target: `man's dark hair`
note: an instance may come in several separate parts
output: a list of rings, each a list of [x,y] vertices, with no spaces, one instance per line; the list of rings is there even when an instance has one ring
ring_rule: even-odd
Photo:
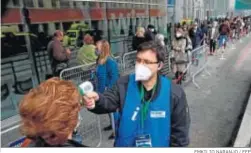
[[[157,58],[158,62],[163,62],[164,64],[165,58],[165,48],[153,41],[149,41],[145,42],[139,45],[137,49],[137,53],[143,52],[147,50],[151,50],[156,53]]]

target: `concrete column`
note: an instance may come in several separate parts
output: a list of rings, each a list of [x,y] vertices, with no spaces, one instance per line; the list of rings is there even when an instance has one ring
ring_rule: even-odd
[[[63,24],[64,23],[60,22],[60,30],[63,31],[64,31]]]
[[[44,6],[46,8],[52,8],[52,4],[51,0],[43,0]]]
[[[58,0],[56,0],[56,8],[60,8],[60,1]]]
[[[56,30],[55,23],[51,22],[53,23],[48,23],[48,33],[49,35],[53,35],[53,34],[55,31]]]
[[[74,6],[73,1],[69,1],[70,8],[74,8]]]
[[[84,9],[84,5],[83,5],[82,1],[78,1],[80,2],[77,2],[77,7],[81,9]]]

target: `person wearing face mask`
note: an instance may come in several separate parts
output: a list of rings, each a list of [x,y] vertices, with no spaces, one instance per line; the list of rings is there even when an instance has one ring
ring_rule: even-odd
[[[192,60],[191,56],[192,57],[191,53],[193,49],[192,42],[188,34],[188,30],[184,29],[183,28],[184,32],[183,31],[184,35],[184,38],[186,41],[185,53],[187,54],[188,60],[187,58],[188,61],[187,62],[193,61]],[[184,82],[186,80],[186,76],[187,72],[184,72],[183,78],[182,78]]]
[[[193,26],[194,27],[189,30],[189,35],[191,39],[193,45],[193,49],[194,49],[200,46],[201,43],[203,39],[204,35],[202,31],[198,26],[198,24],[196,21]]]
[[[119,78],[117,82],[114,86],[103,93],[91,92],[83,96],[83,103],[86,108],[92,112],[98,114],[110,113],[119,110],[120,116],[118,123],[118,128],[114,144],[115,147],[184,147],[189,145],[189,136],[190,118],[188,106],[185,93],[181,86],[175,84],[167,78],[159,74],[159,72],[163,66],[164,58],[164,52],[163,48],[152,41],[142,43],[138,48],[136,58],[135,73]]]
[[[172,59],[173,57],[172,64],[172,71],[174,75],[175,73],[175,79],[179,79],[180,76],[183,75],[186,66],[186,62],[188,61],[187,55],[185,51],[186,47],[186,40],[184,36],[183,35],[183,31],[180,27],[176,29],[176,34],[175,38],[172,43]],[[179,85],[181,82],[182,81],[178,80],[179,82],[178,81]]]
[[[97,79],[97,91],[100,93],[104,93],[106,89],[111,88],[116,82],[119,76],[119,72],[117,63],[116,62],[112,57],[109,43],[105,40],[101,40],[96,43],[96,55],[98,56],[97,63],[96,73]],[[118,119],[118,114],[116,113],[112,113],[114,114],[109,114],[111,125],[105,128],[104,130],[109,130],[113,129],[113,133],[112,134],[109,138],[110,139],[114,138],[115,134],[115,122],[117,117]]]
[[[154,26],[150,24],[149,26],[148,24],[147,31],[145,33],[145,40],[148,41],[154,41],[155,39],[155,27]]]
[[[193,47],[192,46],[192,42],[188,34],[188,29],[183,27],[183,31],[184,37],[186,41],[186,47],[185,51],[186,53],[190,53],[192,51]]]
[[[217,39],[219,35],[219,32],[217,27],[217,23],[218,22],[214,21],[212,26],[210,26],[208,33],[209,43],[210,41],[209,45],[210,43],[210,55],[213,55],[214,54],[216,49],[216,45]]]

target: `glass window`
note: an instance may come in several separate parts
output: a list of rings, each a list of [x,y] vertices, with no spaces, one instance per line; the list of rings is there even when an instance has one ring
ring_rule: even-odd
[[[37,34],[38,32],[38,24],[31,24],[30,29],[31,33]]]
[[[77,2],[75,0],[73,3],[73,7],[76,8],[77,8]]]
[[[64,0],[60,0],[60,5],[62,8],[65,7],[69,7],[70,6],[69,1]]]
[[[33,0],[25,0],[24,2],[23,0],[24,6],[29,7],[34,7]]]
[[[19,31],[22,32],[23,32],[23,26],[24,25],[20,24],[18,26]]]
[[[21,5],[20,4],[19,0],[12,0],[13,4],[13,6],[17,7]]]
[[[56,8],[57,4],[56,5],[57,1],[58,0],[53,0],[51,1],[52,3],[52,7],[55,8]]]
[[[73,22],[63,22],[63,29],[68,30],[70,27],[72,23]]]
[[[44,7],[44,4],[42,0],[38,0],[38,7]]]
[[[60,30],[60,23],[55,23],[55,26],[56,30]]]
[[[96,8],[96,3],[98,2],[89,2],[90,8]]]
[[[105,8],[106,4],[101,2],[100,5],[101,8]]]

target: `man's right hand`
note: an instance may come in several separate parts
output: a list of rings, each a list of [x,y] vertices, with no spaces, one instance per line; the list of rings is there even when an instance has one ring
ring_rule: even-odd
[[[87,109],[91,109],[95,108],[95,104],[97,100],[98,102],[99,98],[99,95],[95,92],[90,92],[86,94],[83,96],[83,101],[84,105]]]

